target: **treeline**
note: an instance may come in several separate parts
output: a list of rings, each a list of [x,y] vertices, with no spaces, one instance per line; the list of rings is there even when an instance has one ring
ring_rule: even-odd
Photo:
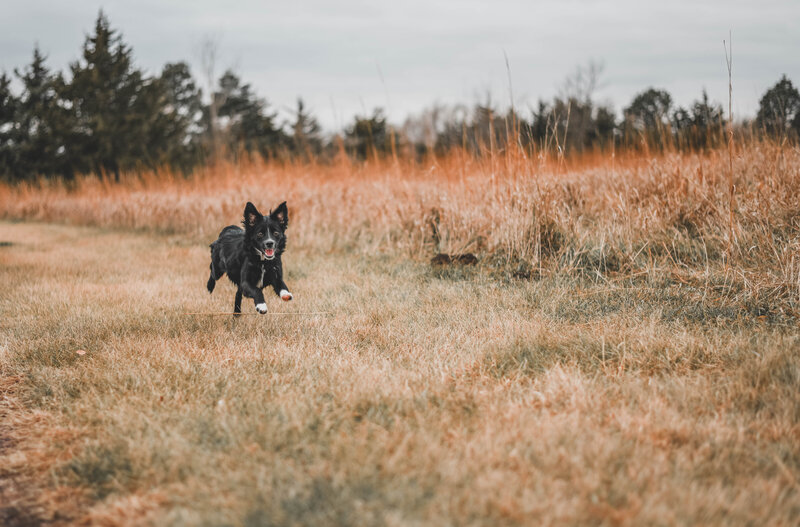
[[[513,143],[531,153],[541,152],[567,155],[615,149],[658,150],[668,149],[701,151],[719,147],[727,143],[727,122],[722,104],[712,103],[704,89],[700,98],[687,107],[675,106],[668,91],[651,88],[637,94],[618,119],[611,106],[596,103],[592,97],[598,66],[590,64],[579,69],[566,83],[567,88],[551,102],[539,101],[538,106],[529,110],[530,119],[526,119],[518,110],[512,109],[504,113],[497,112],[490,103],[473,106],[434,106],[418,116],[407,119],[398,137],[410,139],[417,154],[433,153],[443,154],[458,147],[477,153],[501,150]],[[740,134],[767,136],[783,141],[797,141],[800,136],[800,94],[787,77],[783,77],[762,96],[755,121],[742,121],[737,127]]]
[[[710,149],[724,144],[726,123],[722,105],[710,102],[706,93],[687,108],[675,106],[668,92],[651,88],[637,95],[624,110],[621,121],[610,106],[596,103],[593,96],[601,69],[594,63],[578,69],[567,81],[561,94],[549,102],[540,101],[536,107],[499,112],[490,100],[474,106],[435,106],[395,127],[389,124],[380,108],[367,116],[358,116],[340,133],[325,137],[317,120],[299,99],[291,117],[282,121],[272,107],[232,71],[225,71],[206,97],[185,62],[167,63],[157,75],[149,75],[135,66],[131,51],[101,11],[92,33],[84,42],[80,59],[69,65],[67,73],[49,71],[40,49],[34,49],[32,63],[12,73],[22,87],[16,95],[12,89],[12,75],[0,73],[0,179],[13,182],[45,177],[72,179],[78,174],[92,173],[118,181],[122,172],[141,170],[187,172],[223,157],[234,160],[256,156],[266,159],[326,161],[344,153],[357,160],[393,156],[412,158],[446,154],[456,149],[477,155],[504,150],[512,144],[533,154],[542,152],[570,155],[592,150],[620,149]],[[758,114],[751,127],[756,133],[794,141],[800,134],[800,93],[785,76],[762,97]]]
[[[187,173],[199,165],[211,162],[218,156],[258,155],[265,158],[321,155],[323,144],[319,125],[299,100],[293,123],[278,123],[276,112],[233,72],[227,71],[219,79],[207,103],[186,62],[167,63],[158,75],[151,76],[134,66],[131,50],[101,11],[93,31],[84,42],[80,59],[70,65],[67,75],[49,70],[44,55],[36,48],[30,65],[13,71],[21,85],[21,94],[12,93],[12,78],[6,73],[0,74],[0,178],[14,182],[43,176],[71,179],[77,174],[92,173],[118,180],[122,172],[145,169],[156,171],[167,168]]]

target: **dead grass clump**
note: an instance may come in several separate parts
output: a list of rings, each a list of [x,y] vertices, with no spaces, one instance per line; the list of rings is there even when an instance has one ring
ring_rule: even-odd
[[[95,499],[102,500],[113,492],[122,492],[130,489],[136,478],[126,442],[115,440],[107,440],[84,446],[84,450],[68,461],[61,469],[61,476],[67,478],[74,485],[92,489]]]
[[[792,351],[777,353],[771,349],[763,349],[751,348],[745,362],[750,366],[738,381],[742,396],[738,398],[740,404],[745,404],[749,410],[768,418],[783,420],[788,418],[788,422],[800,423],[800,403],[794,395],[800,390],[800,357],[797,352],[800,351],[800,343],[794,342],[788,345]],[[798,464],[798,460],[794,459],[791,463]]]

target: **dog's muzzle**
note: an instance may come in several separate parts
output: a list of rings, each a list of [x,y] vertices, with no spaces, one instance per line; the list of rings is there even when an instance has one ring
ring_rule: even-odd
[[[268,248],[263,250],[256,249],[257,254],[258,253],[261,260],[270,260],[274,259],[275,255],[275,249],[273,248]]]

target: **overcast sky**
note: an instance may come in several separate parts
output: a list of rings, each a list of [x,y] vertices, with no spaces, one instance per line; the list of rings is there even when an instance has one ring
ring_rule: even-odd
[[[132,48],[138,66],[156,73],[166,61],[188,60],[200,81],[199,44],[210,37],[219,43],[219,71],[231,67],[286,117],[300,95],[328,130],[346,125],[355,113],[371,112],[375,106],[384,107],[394,124],[434,103],[474,103],[489,94],[501,106],[509,102],[509,83],[504,54],[508,57],[515,104],[520,108],[533,107],[539,98],[550,100],[577,65],[593,60],[606,64],[596,98],[611,103],[618,112],[638,92],[650,86],[668,89],[677,103],[687,105],[706,88],[712,100],[727,103],[727,73],[722,41],[733,31],[733,112],[740,117],[754,116],[760,96],[784,74],[800,85],[800,0],[658,0],[549,0],[545,1],[407,0],[390,2],[327,0],[262,1],[156,0],[116,1],[76,0],[4,0],[0,25],[0,69],[9,71],[29,63],[35,42],[47,54],[50,68],[61,70],[79,57],[80,48],[101,7]]]

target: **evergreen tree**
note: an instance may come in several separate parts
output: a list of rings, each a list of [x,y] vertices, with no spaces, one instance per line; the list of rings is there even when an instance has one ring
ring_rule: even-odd
[[[15,138],[17,132],[16,127],[16,118],[18,103],[10,89],[11,79],[4,71],[0,76],[0,179],[12,180],[17,178],[15,172],[17,152]]]
[[[76,115],[75,140],[81,158],[77,167],[81,172],[90,170],[100,175],[113,174],[116,181],[120,180],[120,170],[135,168],[142,160],[143,150],[147,142],[148,127],[152,118],[154,99],[153,92],[142,94],[145,87],[142,73],[133,66],[131,49],[123,43],[120,35],[110,27],[109,21],[101,11],[96,19],[94,34],[87,37],[83,47],[82,59],[71,64],[72,79],[65,89],[65,97],[73,107]]]
[[[779,81],[762,96],[756,120],[758,126],[762,128],[766,133],[782,138],[792,134],[800,134],[800,94],[785,74]]]
[[[321,154],[323,145],[320,135],[321,128],[317,120],[306,110],[305,105],[302,99],[298,97],[295,115],[294,122],[290,124],[292,153],[299,158],[306,160],[310,160]]]
[[[624,116],[623,130],[628,140],[635,143],[643,139],[651,146],[663,147],[667,141],[671,141],[670,122],[672,103],[671,95],[664,90],[650,88],[636,96],[628,107],[623,110]]]
[[[680,106],[672,113],[672,129],[675,134],[678,147],[697,150],[719,146],[724,141],[724,129],[725,123],[722,105],[710,103],[707,93],[704,89],[700,100],[696,100],[688,110]]]
[[[165,64],[153,90],[153,95],[159,99],[151,104],[161,110],[151,127],[148,149],[157,156],[157,164],[167,164],[184,172],[188,172],[200,159],[198,140],[201,132],[202,103],[201,92],[192,76],[188,64],[182,62]]]
[[[61,77],[51,75],[45,64],[45,58],[36,46],[31,64],[23,70],[14,71],[22,84],[23,91],[18,103],[16,122],[17,133],[16,142],[18,164],[15,171],[19,178],[27,179],[37,176],[46,176],[61,175],[69,178],[72,174],[68,137],[68,132],[72,115],[68,109],[59,104],[59,88],[64,85]]]
[[[607,106],[595,107],[595,103],[586,97],[563,100],[557,97],[551,105],[539,100],[537,109],[532,112],[532,120],[529,128],[532,141],[539,149],[552,152],[560,148],[567,154],[574,153],[597,147],[604,148],[613,141],[616,128],[616,120],[613,110]]]
[[[692,115],[689,110],[683,107],[678,107],[673,111],[671,121],[673,130],[676,134],[677,138],[678,147],[690,147],[689,138],[693,125],[694,125]]]
[[[609,106],[601,106],[597,108],[594,119],[594,140],[596,144],[603,148],[611,144],[615,141],[616,119],[613,109]]]
[[[552,111],[548,104],[542,100],[539,99],[536,110],[531,110],[532,116],[530,131],[532,140],[537,147],[541,149],[547,149],[545,143],[550,133],[551,126],[550,119],[552,119]]]
[[[391,151],[391,136],[386,119],[381,109],[376,108],[371,117],[355,116],[353,124],[345,130],[345,145],[350,155],[362,160],[384,154]]]
[[[256,96],[249,84],[242,84],[238,76],[228,70],[219,80],[219,91],[213,94],[220,121],[218,128],[224,134],[229,152],[236,156],[240,148],[249,154],[256,153],[266,159],[275,157],[286,147],[287,137],[280,128],[275,125],[276,114],[268,112],[268,106],[265,100]]]
[[[692,148],[699,149],[719,146],[724,143],[724,130],[726,122],[724,118],[724,110],[720,104],[715,105],[709,102],[708,94],[704,88],[702,94],[702,98],[694,103],[692,107],[692,120],[693,122],[691,144]]]

